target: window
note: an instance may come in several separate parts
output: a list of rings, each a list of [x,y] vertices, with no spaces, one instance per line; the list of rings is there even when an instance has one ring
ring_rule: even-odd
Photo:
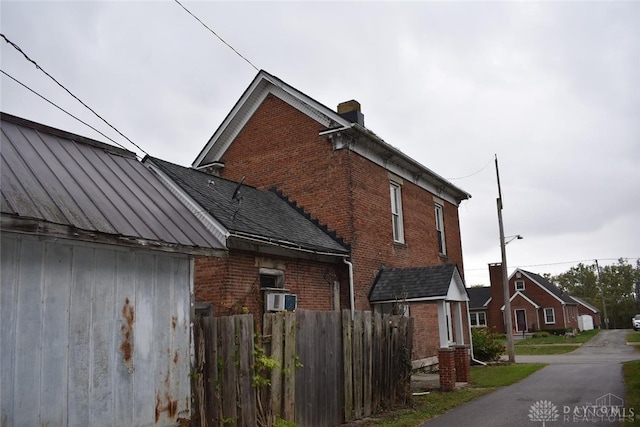
[[[555,324],[555,316],[554,309],[552,308],[546,308],[544,309],[545,319],[545,324]]]
[[[444,225],[443,206],[439,204],[435,204],[435,213],[436,227],[439,249],[439,254],[446,254],[446,250],[444,229]]]
[[[470,316],[471,326],[474,327],[485,327],[487,326],[486,319],[486,313],[483,311],[479,312],[469,312]]]
[[[515,283],[515,287],[516,291],[524,291],[525,289],[525,284],[523,280],[516,280]]]
[[[264,268],[260,268],[259,280],[261,289],[284,289],[284,272],[280,270]]]
[[[393,237],[393,241],[403,243],[404,241],[402,218],[401,190],[401,187],[397,183],[391,182],[390,185],[391,209],[392,217]]]

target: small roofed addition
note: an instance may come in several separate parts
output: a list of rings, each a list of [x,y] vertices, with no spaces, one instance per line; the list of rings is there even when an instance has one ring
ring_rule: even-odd
[[[439,341],[442,348],[451,346],[464,344],[463,315],[466,311],[463,304],[469,300],[466,288],[456,265],[451,263],[438,266],[426,267],[382,269],[375,280],[370,295],[371,304],[406,303],[428,303],[437,305]]]

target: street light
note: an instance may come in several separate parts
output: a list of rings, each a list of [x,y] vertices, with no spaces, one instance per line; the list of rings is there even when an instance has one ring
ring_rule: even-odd
[[[504,238],[505,240],[505,245],[506,245],[512,241],[518,239],[516,240],[520,240],[524,238],[520,235],[514,235],[512,236],[508,236]]]

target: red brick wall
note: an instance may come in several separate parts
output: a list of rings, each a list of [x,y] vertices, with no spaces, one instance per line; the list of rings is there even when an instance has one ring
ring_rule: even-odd
[[[297,305],[301,309],[329,311],[333,309],[333,280],[339,280],[341,288],[348,287],[344,265],[265,255],[258,256],[250,252],[231,250],[228,257],[222,258],[209,257],[195,259],[195,294],[197,301],[212,302],[215,317],[248,312],[259,315],[258,321],[263,312],[263,294],[260,290],[259,273],[261,267],[280,269],[284,271],[284,286],[289,292],[298,295]]]
[[[434,303],[428,303],[411,303],[409,310],[410,315],[414,320],[413,345],[413,349],[412,360],[417,360],[437,355],[439,347],[438,317],[437,310],[437,305]]]
[[[446,202],[444,208],[446,241],[448,257],[441,257],[438,253],[435,225],[434,202],[432,194],[407,181],[402,185],[402,199],[406,245],[394,244],[392,238],[389,175],[385,169],[346,149],[334,151],[331,142],[318,134],[325,127],[276,97],[269,95],[248,122],[221,159],[225,164],[222,176],[237,180],[246,175],[245,182],[263,188],[277,187],[304,209],[352,245],[351,259],[355,266],[354,273],[356,309],[370,309],[368,294],[375,275],[382,265],[389,267],[430,266],[454,261],[463,275],[462,255],[457,207]]]

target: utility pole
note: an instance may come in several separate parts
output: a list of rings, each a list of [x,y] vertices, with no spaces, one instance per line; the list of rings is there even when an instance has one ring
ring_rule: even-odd
[[[608,319],[606,307],[604,295],[604,291],[600,278],[600,270],[599,265],[597,259],[593,261],[595,261],[597,273],[597,281],[599,289],[600,289],[603,308],[604,320],[605,325],[605,329],[609,329],[609,319]]]
[[[515,352],[513,336],[513,327],[508,279],[507,271],[506,250],[506,245],[504,233],[502,214],[503,205],[501,192],[500,179],[499,175],[497,155],[495,155],[495,161],[498,189],[497,208],[499,227],[501,252],[502,260],[502,276],[503,283],[505,324],[506,332],[508,357],[510,363],[515,363]]]

